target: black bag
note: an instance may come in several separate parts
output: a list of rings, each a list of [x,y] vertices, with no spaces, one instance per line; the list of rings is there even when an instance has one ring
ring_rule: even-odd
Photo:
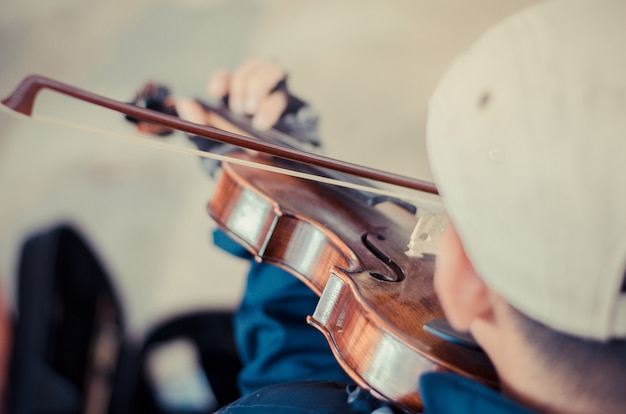
[[[202,312],[186,315],[161,324],[139,344],[125,337],[123,307],[104,268],[86,242],[71,226],[62,225],[29,237],[21,250],[17,286],[17,317],[15,321],[9,379],[8,413],[167,413],[158,402],[159,396],[146,373],[146,358],[156,346],[178,338],[185,338],[196,346],[202,369],[210,384],[216,399],[216,408],[231,402],[238,397],[235,381],[240,365],[234,346],[230,312]]]

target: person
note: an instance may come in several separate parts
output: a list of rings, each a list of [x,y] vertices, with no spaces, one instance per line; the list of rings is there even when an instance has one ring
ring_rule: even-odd
[[[437,254],[434,284],[444,312],[454,329],[471,332],[496,367],[500,383],[499,392],[451,373],[426,373],[418,379],[425,412],[484,412],[618,413],[626,407],[626,256],[626,193],[622,179],[626,158],[626,51],[620,43],[626,34],[626,3],[619,1],[557,0],[539,3],[512,16],[485,34],[448,69],[430,101],[427,128],[427,148],[431,168],[449,217]],[[221,411],[226,413],[255,412],[389,412],[395,408],[385,404],[352,406],[337,382],[290,382],[282,377],[272,386],[256,389]],[[253,115],[253,123],[260,128],[268,128],[279,118],[285,106],[285,91],[273,91],[273,86],[286,75],[279,66],[253,60],[234,73],[220,72],[210,81],[209,90],[215,96],[229,95],[232,111]],[[192,115],[192,107],[182,111]]]
[[[460,331],[470,331],[496,367],[500,381],[499,392],[451,373],[433,372],[418,377],[425,412],[510,413],[542,412],[559,413],[618,413],[626,406],[626,259],[626,194],[620,174],[626,162],[626,50],[619,44],[626,31],[623,21],[626,4],[618,0],[554,0],[541,3],[515,15],[487,33],[450,67],[431,99],[427,131],[429,161],[449,217],[437,254],[434,284],[450,325]],[[221,412],[392,412],[396,407],[354,387],[320,342],[309,342],[308,330],[299,325],[302,310],[311,306],[312,294],[288,274],[267,265],[253,264],[237,322],[237,337],[245,367],[240,378],[243,398],[223,408]],[[278,66],[254,61],[235,73],[219,72],[209,86],[216,96],[228,95],[232,111],[251,114],[256,128],[267,128],[280,118],[288,100],[285,91],[274,86],[286,76]],[[179,107],[184,117],[202,122],[202,111],[192,103]],[[249,255],[220,232],[215,241],[237,255]]]
[[[619,1],[556,0],[537,4],[515,15],[489,31],[449,68],[430,101],[427,131],[427,146],[431,168],[449,217],[437,254],[434,284],[444,311],[454,329],[471,332],[493,363],[499,376],[500,393],[450,373],[427,373],[418,379],[425,412],[504,412],[607,413],[622,412],[626,406],[626,272],[626,194],[621,177],[626,160],[626,50],[619,44],[626,32],[622,19],[626,12],[626,4]],[[337,382],[290,382],[283,376],[265,389],[260,384],[222,412],[357,412],[393,410],[394,406],[369,402],[351,406]],[[209,84],[209,93],[219,97],[229,94],[231,110],[252,115],[255,127],[266,129],[278,121],[286,104],[286,92],[272,89],[286,75],[279,66],[254,60],[235,72],[218,71]],[[182,110],[193,119],[193,107]]]

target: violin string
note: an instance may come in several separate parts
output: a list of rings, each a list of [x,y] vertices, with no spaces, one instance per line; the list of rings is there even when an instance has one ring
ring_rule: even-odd
[[[14,116],[34,120],[42,123],[80,130],[90,133],[129,141],[155,147],[169,151],[195,155],[197,156],[259,169],[275,173],[318,182],[371,193],[384,196],[400,199],[410,202],[424,202],[426,195],[420,196],[363,185],[282,168],[214,153],[202,151],[197,149],[177,146],[169,143],[155,141],[147,137],[127,134],[115,132],[40,115],[34,115],[28,116],[12,110],[4,105],[0,105],[1,110]]]

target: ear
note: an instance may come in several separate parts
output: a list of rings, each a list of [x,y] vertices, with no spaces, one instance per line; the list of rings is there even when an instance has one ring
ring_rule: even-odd
[[[493,310],[488,288],[476,272],[469,260],[457,232],[450,222],[441,237],[439,249],[437,256],[434,280],[434,285],[445,314],[453,328],[463,332],[468,331],[475,320],[481,318],[492,318]]]

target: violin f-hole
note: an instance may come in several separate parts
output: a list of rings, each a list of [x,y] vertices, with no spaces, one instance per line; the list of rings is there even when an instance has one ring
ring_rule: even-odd
[[[387,249],[385,236],[377,233],[368,233],[363,234],[362,239],[363,243],[372,254],[384,263],[393,272],[393,276],[384,275],[378,272],[371,271],[369,274],[378,280],[392,282],[399,282],[404,280],[405,276],[404,272],[400,266],[387,254],[385,252]]]

